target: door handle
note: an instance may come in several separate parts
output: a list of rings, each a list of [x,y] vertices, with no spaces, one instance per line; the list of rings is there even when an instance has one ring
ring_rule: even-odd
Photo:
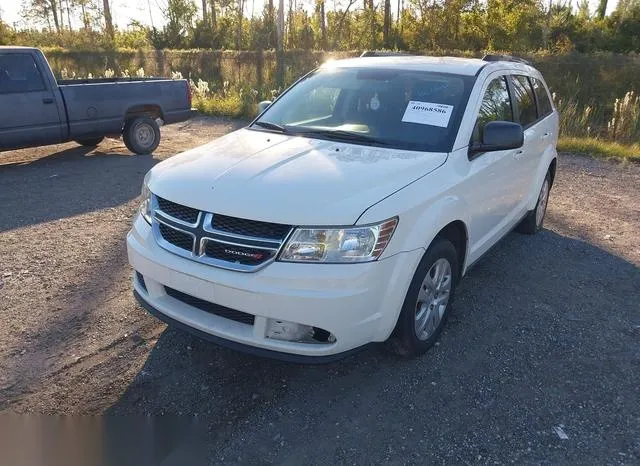
[[[52,104],[54,103],[54,99],[52,98],[43,98],[42,100],[43,104]]]

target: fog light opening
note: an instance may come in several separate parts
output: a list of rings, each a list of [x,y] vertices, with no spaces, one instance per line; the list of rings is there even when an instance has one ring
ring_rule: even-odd
[[[334,335],[324,329],[282,320],[268,319],[266,331],[266,337],[271,339],[294,342],[318,344],[330,344],[335,343],[336,339]]]
[[[335,336],[326,330],[317,327],[313,327],[313,339],[319,342],[326,343],[334,343],[336,340]]]

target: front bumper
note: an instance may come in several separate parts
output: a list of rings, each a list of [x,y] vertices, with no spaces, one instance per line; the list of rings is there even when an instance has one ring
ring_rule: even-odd
[[[275,262],[254,273],[245,273],[221,269],[189,260],[168,252],[157,244],[148,224],[138,215],[127,237],[128,259],[133,268],[144,277],[144,287],[133,275],[134,292],[145,308],[168,323],[182,327],[207,339],[233,347],[268,356],[274,356],[278,353],[297,357],[287,359],[298,361],[314,358],[321,362],[326,362],[369,343],[386,340],[393,330],[413,274],[424,252],[422,249],[398,254],[380,261],[362,264],[299,264]],[[335,336],[336,341],[331,343],[307,343],[278,340],[266,336],[268,319],[277,319],[325,329]],[[167,295],[165,287],[169,287],[191,296],[255,316],[253,325],[239,322],[206,312]]]

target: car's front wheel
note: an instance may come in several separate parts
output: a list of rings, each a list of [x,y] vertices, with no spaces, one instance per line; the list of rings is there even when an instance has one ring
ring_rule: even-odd
[[[406,296],[400,316],[395,329],[392,341],[397,351],[402,355],[411,357],[423,354],[435,343],[447,319],[450,309],[459,274],[459,265],[456,249],[450,241],[442,238],[436,238],[423,257],[415,273]]]

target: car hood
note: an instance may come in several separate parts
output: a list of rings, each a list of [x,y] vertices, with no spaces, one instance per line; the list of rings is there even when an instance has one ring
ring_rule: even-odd
[[[149,188],[155,194],[171,201],[205,211],[249,219],[297,225],[352,225],[367,208],[442,165],[447,157],[447,153],[432,153],[373,147],[246,129],[242,129],[164,161],[153,168],[149,178]]]

